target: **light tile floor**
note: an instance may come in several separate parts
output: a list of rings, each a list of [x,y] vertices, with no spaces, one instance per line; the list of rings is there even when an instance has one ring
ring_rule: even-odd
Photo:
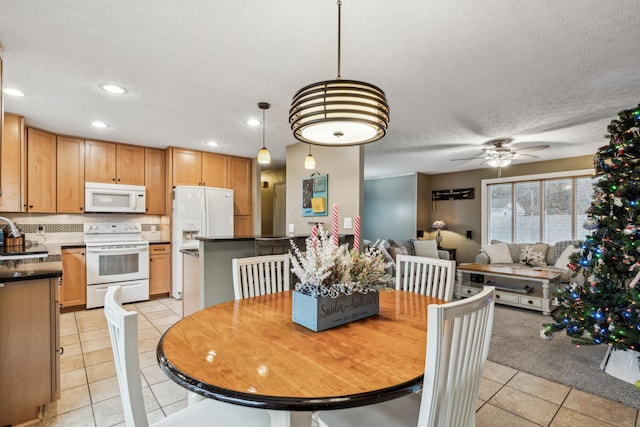
[[[476,426],[480,427],[561,426],[617,426],[640,427],[638,410],[488,361],[477,404]],[[120,397],[106,321],[102,309],[61,314],[61,339],[64,350],[61,360],[61,399],[45,408],[45,418],[37,426],[124,426]],[[139,311],[139,350],[145,402],[150,423],[186,406],[187,391],[168,379],[159,368],[156,360],[155,347],[162,333],[181,317],[181,301],[170,298],[126,305],[128,309]]]

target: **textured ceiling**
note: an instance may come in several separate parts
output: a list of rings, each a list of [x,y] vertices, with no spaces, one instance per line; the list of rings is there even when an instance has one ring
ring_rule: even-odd
[[[255,0],[229,1],[113,0],[106,2],[79,0],[0,0],[0,43],[3,49],[5,87],[16,87],[27,93],[24,98],[5,97],[5,110],[25,115],[28,124],[61,134],[158,147],[177,146],[254,158],[262,142],[262,129],[245,126],[247,118],[261,118],[258,101],[271,102],[266,121],[266,142],[276,166],[284,165],[286,145],[296,143],[288,126],[288,111],[293,93],[307,84],[337,77],[337,8],[335,0]],[[640,103],[640,19],[636,0],[433,0],[342,0],[342,78],[373,82],[387,92],[392,117],[386,138],[365,147],[365,177],[370,178],[415,172],[438,173],[488,167],[482,160],[450,161],[480,155],[490,139],[511,137],[513,149],[545,144],[551,148],[534,152],[534,161],[591,154],[605,142],[606,125],[621,110]],[[98,89],[100,83],[118,83],[130,91],[124,96],[112,96]],[[97,119],[110,125],[101,131],[88,125]],[[221,144],[212,150],[203,144],[212,138]]]

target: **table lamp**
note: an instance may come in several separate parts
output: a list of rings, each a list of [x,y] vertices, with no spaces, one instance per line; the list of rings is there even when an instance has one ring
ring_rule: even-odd
[[[444,221],[438,220],[433,223],[431,228],[435,230],[437,230],[436,240],[438,249],[442,248],[441,247],[442,236],[441,235],[441,230],[443,230],[447,229],[446,223]]]

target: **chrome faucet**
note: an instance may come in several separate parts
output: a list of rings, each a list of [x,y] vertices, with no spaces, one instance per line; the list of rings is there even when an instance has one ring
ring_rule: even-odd
[[[21,234],[13,222],[9,219],[5,217],[0,217],[0,219],[8,224],[10,228],[10,236],[8,237],[19,237],[22,235]]]

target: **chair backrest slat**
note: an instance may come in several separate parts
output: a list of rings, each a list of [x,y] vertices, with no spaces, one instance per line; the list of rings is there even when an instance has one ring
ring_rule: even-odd
[[[137,312],[124,310],[120,302],[120,286],[110,286],[105,296],[104,310],[108,325],[123,407],[126,427],[149,427],[143,397],[139,365],[138,346],[138,331]]]
[[[485,287],[483,291],[466,299],[440,305],[429,305],[428,310],[427,353],[418,427],[445,426],[474,426],[476,400],[484,367],[486,362],[492,330],[495,299],[495,291],[493,287]]]
[[[397,255],[396,260],[396,289],[433,296],[448,301],[452,300],[454,288],[455,271],[456,261],[406,255]]]
[[[232,260],[234,291],[235,299],[241,299],[289,290],[289,254],[276,255],[262,256],[243,258],[236,258]]]

